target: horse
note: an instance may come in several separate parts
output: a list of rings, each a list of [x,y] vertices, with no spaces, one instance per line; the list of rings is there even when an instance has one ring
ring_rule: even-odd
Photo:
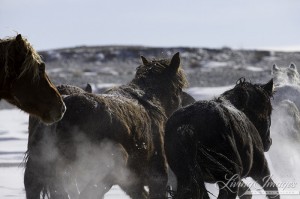
[[[177,199],[185,199],[190,198],[194,199],[209,198],[208,192],[205,187],[204,182],[217,183],[219,187],[219,192],[218,199],[229,198],[235,199],[238,194],[242,198],[251,198],[251,192],[249,188],[241,179],[247,177],[252,177],[257,183],[261,185],[266,192],[268,197],[279,198],[278,190],[271,177],[266,158],[265,159],[264,152],[268,151],[272,143],[270,136],[270,125],[272,108],[270,99],[273,93],[273,79],[266,84],[253,84],[242,79],[240,79],[233,89],[226,91],[218,97],[211,100],[206,100],[198,101],[188,106],[181,108],[174,112],[168,120],[165,127],[164,147],[168,163],[177,178],[177,190],[173,197]]]
[[[187,85],[187,80],[181,67],[179,53],[177,53],[170,59],[161,59],[149,61],[141,55],[142,63],[137,69],[134,79],[127,84],[112,88],[102,94],[80,93],[72,94],[64,98],[67,110],[62,120],[49,127],[47,132],[40,124],[35,124],[29,128],[29,137],[24,180],[27,198],[34,199],[39,198],[41,194],[50,198],[76,198],[102,198],[112,185],[118,184],[132,199],[165,199],[167,188],[167,164],[163,146],[163,132],[166,120],[181,104],[182,89]],[[75,182],[79,190],[73,191]],[[149,186],[149,191],[145,190],[144,186]],[[53,138],[51,142],[49,136]],[[44,138],[39,137],[43,134]]]
[[[300,99],[299,101],[300,95],[300,76],[294,63],[291,63],[289,67],[285,68],[280,68],[275,64],[273,65],[272,72],[273,77],[275,84],[275,92],[273,104],[274,107],[278,106],[281,102],[285,100],[289,100],[295,104],[300,111]]]
[[[283,79],[277,83],[274,89],[275,90],[274,99],[272,102],[272,107],[273,107],[271,131],[273,136],[273,144],[281,147],[272,147],[269,153],[271,164],[274,169],[278,178],[292,178],[288,181],[291,182],[296,181],[300,179],[299,173],[297,169],[295,169],[300,162],[300,155],[299,157],[300,147],[299,143],[300,141],[300,92],[299,75],[297,71],[296,65],[292,63],[288,68],[284,68],[274,69],[273,65],[273,74],[274,79],[280,77]]]
[[[296,137],[300,136],[300,129],[298,125],[299,121],[298,117],[300,114],[299,109],[300,111],[300,85],[297,80],[298,79],[300,83],[299,75],[296,68],[296,65],[292,63],[289,68],[285,69],[286,70],[280,69],[275,69],[277,72],[282,73],[285,71],[285,74],[289,74],[286,71],[293,71],[289,73],[294,73],[294,75],[290,75],[287,77],[292,77],[293,81],[282,81],[275,86],[274,91],[275,91],[274,98],[272,102],[272,106],[274,107],[274,113],[272,119],[272,123],[276,126],[273,131],[279,133],[289,139],[290,138],[297,141]],[[273,78],[283,77],[277,73],[273,73]],[[283,131],[278,131],[278,128],[282,128]],[[277,125],[282,124],[283,126]],[[273,67],[274,72],[274,66]]]
[[[185,106],[195,102],[196,101],[195,98],[185,91],[182,91],[181,95],[180,99],[181,97],[181,106]],[[98,88],[100,87],[97,88],[95,84],[94,87],[95,89],[93,90],[91,84],[87,84],[85,88],[85,90],[91,93],[92,93],[92,90],[95,91],[94,93],[98,94],[102,94],[109,90],[109,89],[113,88],[113,86],[109,87],[111,86],[107,86],[100,88],[102,87]]]
[[[41,119],[44,122],[50,124],[60,120],[63,116],[66,109],[61,96],[53,84],[48,77],[45,71],[45,65],[38,53],[34,50],[28,41],[19,34],[16,37],[0,40],[0,100],[3,99],[16,106],[22,110]]]
[[[33,139],[36,143],[37,142],[42,138],[44,137],[43,133],[51,131],[53,128],[52,126],[41,121],[40,118],[33,115],[29,115],[29,120],[28,125],[29,123],[28,130],[29,134],[28,141],[32,141]],[[86,92],[91,93],[92,91],[91,85],[89,84],[88,83],[84,89],[73,85],[64,84],[56,86],[56,88],[60,95],[63,97],[74,94],[79,93],[84,93]],[[35,144],[28,143],[28,146],[34,145]],[[40,133],[40,135],[35,135],[35,133]],[[36,130],[37,127],[40,130]],[[31,138],[31,137],[35,137],[36,138]]]
[[[300,114],[299,110],[294,102],[290,100],[286,99],[279,102],[274,108],[273,112],[272,123],[271,128],[273,128],[272,132],[278,132],[278,135],[279,133],[281,137],[289,137],[290,140],[294,142],[300,142]]]
[[[295,63],[291,63],[288,68],[280,68],[275,64],[273,65],[272,72],[273,77],[275,85],[277,86],[283,84],[295,84],[300,86],[300,76],[299,74]]]

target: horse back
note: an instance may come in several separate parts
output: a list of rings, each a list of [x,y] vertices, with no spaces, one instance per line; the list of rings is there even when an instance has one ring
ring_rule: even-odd
[[[255,127],[245,115],[245,114],[238,110],[236,108],[229,104],[220,103],[215,101],[199,101],[191,105],[177,111],[171,116],[166,125],[166,143],[172,140],[187,140],[187,139],[197,144],[197,148],[204,148],[219,154],[221,158],[219,160],[221,164],[227,167],[232,167],[232,161],[241,168],[240,175],[245,175],[250,171],[253,160],[253,148],[262,146],[259,134]],[[208,164],[206,169],[210,170],[211,168]],[[206,158],[208,157],[203,156],[199,159]]]
[[[77,94],[66,97],[64,101],[67,107],[67,110],[63,119],[58,124],[57,128],[60,144],[70,143],[74,143],[74,140],[79,140],[75,137],[83,136],[92,142],[96,144],[104,140],[109,140],[113,142],[122,144],[128,152],[135,151],[135,147],[140,148],[140,152],[144,150],[146,154],[152,148],[151,125],[151,121],[147,112],[138,102],[121,96],[109,95],[107,94],[97,95],[85,93],[83,94]]]

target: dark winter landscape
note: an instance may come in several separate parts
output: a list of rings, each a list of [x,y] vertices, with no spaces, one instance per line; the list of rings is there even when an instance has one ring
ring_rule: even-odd
[[[134,46],[117,46],[89,47],[84,46],[80,47],[39,52],[47,64],[47,70],[54,82],[58,84],[66,83],[85,86],[84,84],[89,83],[93,84],[114,83],[120,84],[125,83],[132,79],[135,72],[135,68],[141,64],[140,57],[142,55],[149,59],[170,58],[175,52],[180,52],[183,67],[187,75],[191,87],[211,87],[229,85],[235,84],[235,80],[241,77],[244,77],[254,82],[265,81],[271,77],[271,69],[273,64],[280,66],[287,66],[293,61],[296,65],[300,60],[300,52],[276,52],[248,50],[233,50],[229,48],[216,49],[196,48],[186,48],[182,47],[174,48],[153,48]]]

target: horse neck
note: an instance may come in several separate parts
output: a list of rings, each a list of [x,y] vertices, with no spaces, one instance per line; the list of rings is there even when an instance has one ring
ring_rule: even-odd
[[[1,52],[0,63],[0,100],[2,97],[2,91],[4,91],[6,86],[5,85],[5,78],[6,80],[5,73],[5,60],[3,59],[3,55]]]
[[[238,109],[238,106],[237,108],[235,97],[236,99],[236,94],[233,92],[227,92],[226,95],[222,94],[218,99],[217,97],[217,101],[219,101],[225,104],[229,104],[234,106],[234,107]]]
[[[162,116],[165,117],[165,111],[161,103],[153,93],[153,91],[151,91],[132,83],[129,84],[124,86],[119,87],[121,88],[121,93],[125,91],[126,94],[125,94],[128,98],[128,93],[130,97],[136,100],[141,104],[148,110],[151,112],[156,113],[157,113]],[[120,90],[118,91],[119,93],[120,91]]]
[[[155,99],[155,95],[153,95],[153,91],[152,93],[151,89],[147,88],[144,86],[142,86],[133,82],[132,82],[128,84],[128,88],[130,88],[138,92],[143,95],[143,99],[146,100],[152,101],[156,101]]]
[[[11,83],[11,79],[7,77],[5,66],[5,50],[4,52],[2,45],[0,48],[1,49],[0,56],[0,101],[3,97],[4,99],[8,99],[10,98],[10,94],[9,92]]]

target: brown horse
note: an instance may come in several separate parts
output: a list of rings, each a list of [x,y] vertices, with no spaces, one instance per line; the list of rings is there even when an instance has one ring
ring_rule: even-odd
[[[40,193],[48,194],[50,198],[93,198],[102,198],[112,185],[118,184],[131,198],[138,199],[166,199],[167,167],[163,144],[163,131],[166,120],[181,104],[182,88],[188,84],[180,66],[179,52],[169,60],[157,60],[149,61],[142,57],[143,64],[137,68],[135,78],[128,84],[110,89],[104,94],[97,95],[89,93],[78,93],[70,95],[64,99],[67,109],[64,118],[56,124],[47,127],[43,125],[31,123],[29,130],[30,136],[29,140],[25,176],[24,180],[27,198],[36,199],[40,197]],[[77,186],[80,193],[79,197],[70,192],[71,181],[65,183],[68,179],[66,175],[77,181]],[[149,192],[145,190],[144,186],[149,186]],[[54,142],[50,141],[49,137],[53,138]]]
[[[61,96],[55,87],[51,82],[45,72],[45,65],[36,51],[32,47],[26,39],[24,39],[19,33],[16,37],[0,40],[0,100],[3,99],[16,106],[22,110],[28,113],[36,116],[46,123],[52,123],[61,119],[65,111],[65,106]]]

